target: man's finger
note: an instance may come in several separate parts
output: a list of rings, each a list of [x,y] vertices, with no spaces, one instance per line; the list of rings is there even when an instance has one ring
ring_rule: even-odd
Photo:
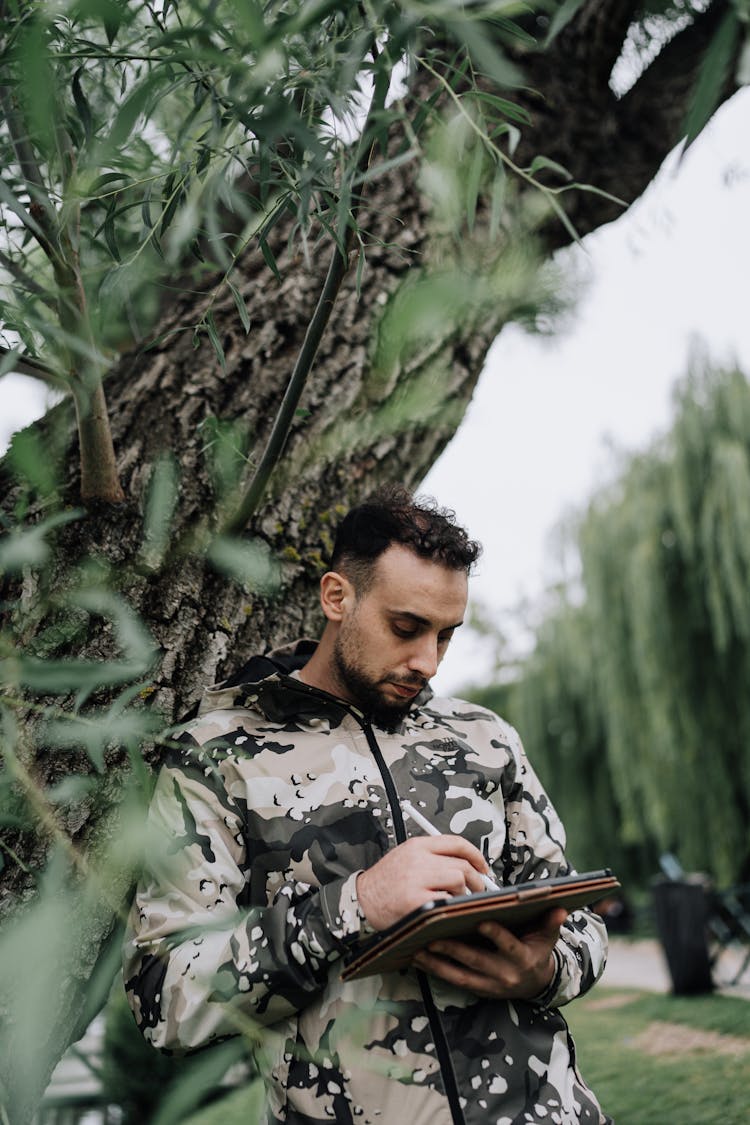
[[[479,930],[483,937],[488,938],[500,953],[514,960],[523,951],[523,945],[521,939],[501,924],[496,922],[488,922],[480,925]]]
[[[448,834],[431,837],[412,837],[424,841],[424,845],[435,854],[448,855],[467,860],[473,867],[481,873],[487,872],[489,868],[487,862],[479,849],[462,837]]]
[[[480,933],[494,944],[498,951],[511,958],[516,957],[524,952],[524,944],[530,937],[547,939],[550,944],[554,944],[559,936],[560,928],[568,916],[568,912],[561,908],[555,908],[542,916],[532,928],[527,928],[520,934],[516,934],[497,922],[491,922],[483,923],[479,928]]]
[[[544,935],[557,936],[561,927],[568,916],[568,911],[558,907],[549,911],[539,919],[539,925],[534,930],[528,931]]]

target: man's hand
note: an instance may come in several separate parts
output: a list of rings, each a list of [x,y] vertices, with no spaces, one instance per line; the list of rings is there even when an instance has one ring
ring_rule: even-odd
[[[538,929],[517,936],[497,922],[490,922],[480,925],[478,932],[492,943],[495,949],[488,949],[452,940],[436,941],[414,957],[414,965],[450,983],[480,995],[504,999],[531,999],[540,995],[551,982],[555,969],[555,961],[552,952],[568,912],[555,907],[540,919]]]
[[[485,890],[481,875],[489,870],[481,851],[459,836],[447,835],[414,837],[392,849],[370,868],[360,873],[357,880],[357,895],[366,919],[375,930],[383,930],[407,914],[432,900]]]

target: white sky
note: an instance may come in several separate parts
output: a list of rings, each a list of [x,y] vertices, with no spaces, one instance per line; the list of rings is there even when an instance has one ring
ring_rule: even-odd
[[[681,162],[672,154],[644,196],[620,220],[594,233],[575,251],[591,281],[568,334],[550,339],[532,338],[511,325],[496,339],[463,426],[425,480],[423,489],[456,510],[460,519],[486,547],[472,586],[474,596],[500,617],[523,599],[534,599],[559,573],[551,531],[566,511],[580,507],[612,467],[607,443],[626,449],[640,449],[669,424],[673,383],[685,373],[692,341],[702,338],[714,360],[737,358],[750,375],[750,311],[746,268],[750,256],[750,155],[746,146],[750,90],[744,90],[721,110]],[[488,647],[458,633],[434,684],[445,693],[487,678],[491,660]]]
[[[474,594],[499,619],[523,598],[533,600],[558,573],[550,532],[565,512],[580,506],[612,467],[607,442],[626,449],[640,448],[669,424],[671,388],[686,369],[691,340],[702,338],[715,360],[736,358],[750,374],[750,307],[745,286],[750,250],[750,155],[743,146],[750,109],[750,91],[743,91],[720,111],[680,165],[672,156],[646,194],[622,219],[586,238],[584,250],[574,249],[591,281],[568,333],[548,340],[526,336],[511,325],[495,342],[463,426],[424,482],[423,489],[457,511],[459,518],[486,547],[479,572],[472,582]],[[39,384],[17,375],[0,379],[0,450],[12,432],[43,412],[47,395]],[[443,692],[486,679],[490,671],[490,650],[471,635],[458,634],[434,685]]]

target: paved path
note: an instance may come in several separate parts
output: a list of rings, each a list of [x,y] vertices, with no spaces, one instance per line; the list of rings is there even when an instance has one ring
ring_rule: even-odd
[[[608,963],[600,983],[606,987],[621,988],[635,988],[648,991],[671,992],[671,983],[662,950],[658,941],[653,939],[628,940],[612,937],[610,943]],[[744,950],[739,947],[723,951],[713,975],[721,994],[741,997],[750,1000],[750,968],[746,970],[738,985],[727,985],[738,970],[744,957]]]

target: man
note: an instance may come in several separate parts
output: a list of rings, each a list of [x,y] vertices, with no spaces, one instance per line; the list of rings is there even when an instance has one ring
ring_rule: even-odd
[[[535,931],[518,938],[496,923],[481,927],[484,944],[444,941],[418,955],[411,970],[342,983],[342,959],[358,942],[434,898],[482,890],[485,871],[502,885],[568,873],[562,826],[531,768],[515,731],[491,712],[458,700],[435,699],[428,686],[466,609],[467,576],[480,551],[448,513],[397,488],[382,491],[344,517],[320,592],[326,625],[318,645],[304,641],[250,661],[238,676],[210,691],[160,775],[152,806],[149,866],[135,898],[125,956],[125,981],[137,1023],[158,1048],[188,1051],[258,1023],[266,1026],[262,1066],[268,1087],[267,1122],[300,1125],[322,1122],[427,1125],[607,1122],[578,1073],[569,1032],[557,1007],[591,987],[603,968],[607,938],[601,920],[588,911],[551,910]],[[429,837],[403,819],[399,801],[408,798],[443,834]]]

